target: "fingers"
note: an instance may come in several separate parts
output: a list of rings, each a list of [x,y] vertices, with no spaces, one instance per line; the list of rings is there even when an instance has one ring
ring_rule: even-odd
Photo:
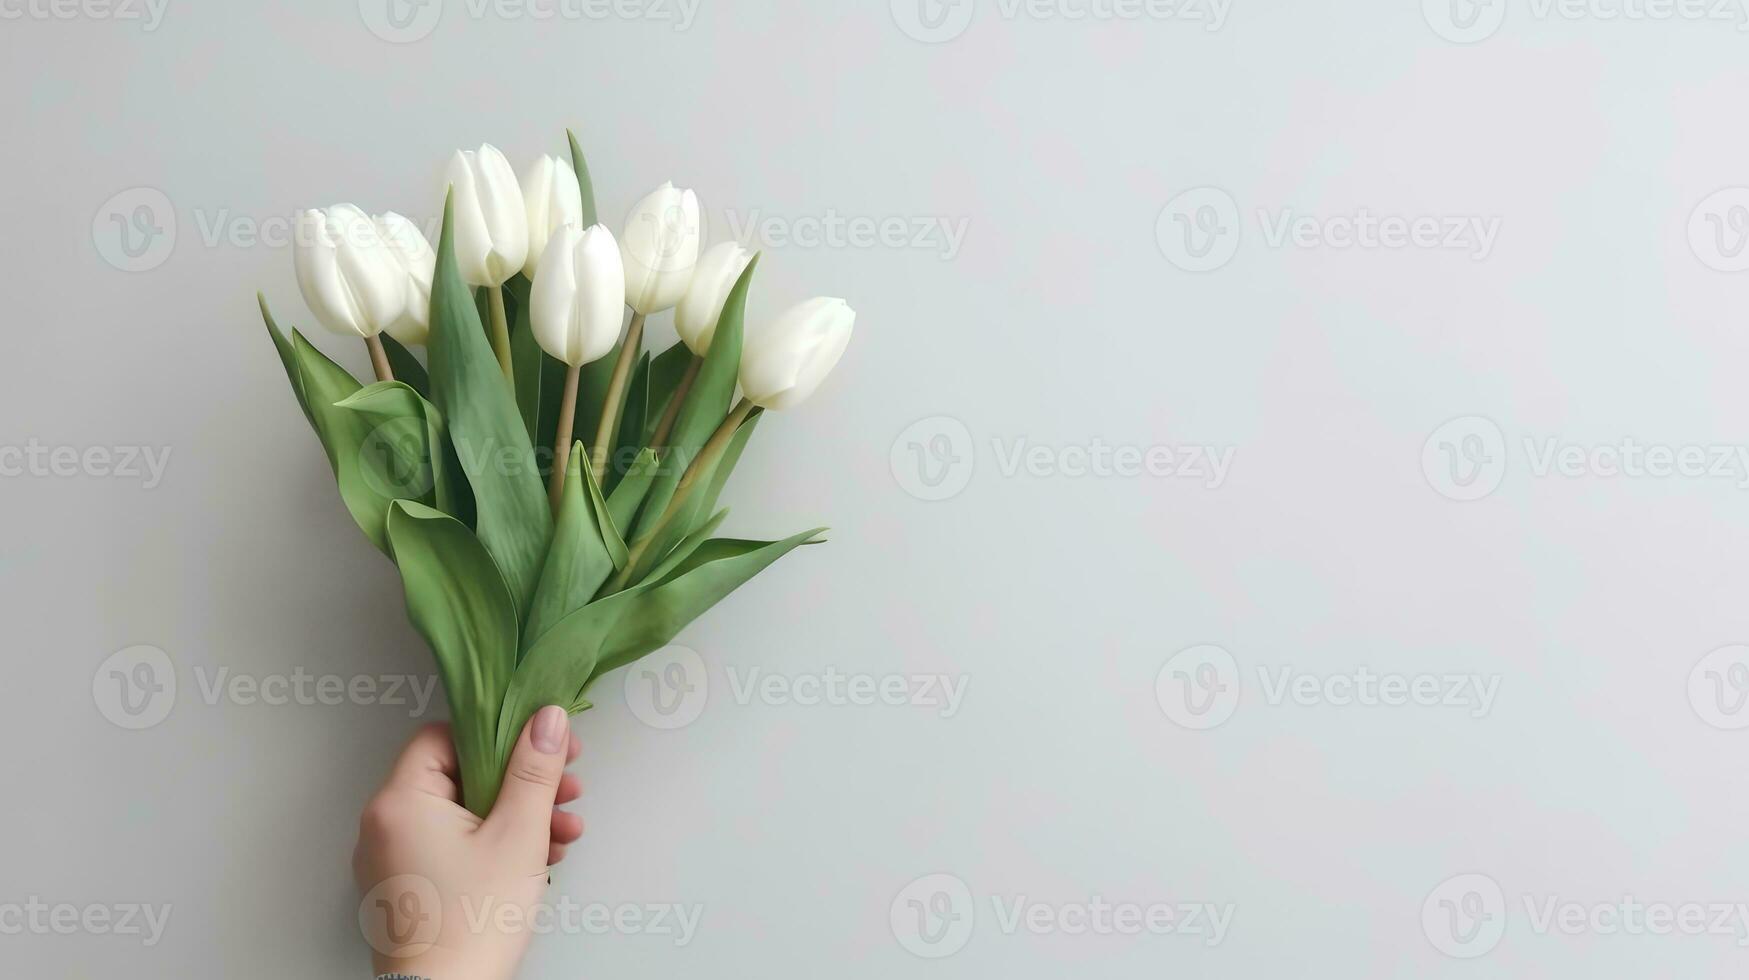
[[[536,712],[519,737],[511,756],[499,796],[485,824],[487,831],[505,835],[527,837],[544,836],[550,825],[565,764],[572,740],[565,709],[548,705]]]
[[[554,844],[570,844],[581,838],[584,828],[583,819],[577,814],[554,810],[551,824],[551,839]]]
[[[574,801],[580,797],[582,790],[581,780],[577,776],[570,774],[565,774],[561,779],[555,800],[555,805],[563,805]]]
[[[440,723],[423,725],[412,737],[395,763],[388,780],[388,785],[406,787],[454,802],[459,802],[459,765],[448,725]]]

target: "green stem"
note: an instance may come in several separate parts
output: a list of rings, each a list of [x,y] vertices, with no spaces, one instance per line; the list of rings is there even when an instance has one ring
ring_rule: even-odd
[[[681,512],[688,498],[700,480],[709,474],[726,450],[736,431],[755,407],[748,399],[742,398],[704,445],[699,454],[687,468],[666,508],[648,533],[637,538],[633,543],[625,566],[603,594],[609,595],[622,591],[639,568],[649,549]]]
[[[491,344],[505,376],[514,389],[514,372],[508,322],[501,285],[487,285],[489,306],[489,327]]]
[[[640,348],[645,316],[634,311],[609,383],[592,452],[591,463],[597,475],[604,473],[613,438],[617,428],[621,405],[632,365]]]
[[[667,439],[672,430],[684,401],[699,373],[704,359],[695,355],[689,363],[667,406],[661,419],[649,443],[650,448],[659,450],[664,447]]]

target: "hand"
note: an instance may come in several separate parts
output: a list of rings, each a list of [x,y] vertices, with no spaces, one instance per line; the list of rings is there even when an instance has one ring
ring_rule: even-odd
[[[579,797],[582,784],[562,769],[581,752],[564,709],[549,705],[530,720],[513,751],[502,790],[488,818],[482,821],[460,804],[458,764],[447,724],[425,726],[404,749],[385,785],[365,808],[354,858],[354,874],[365,899],[359,913],[378,973],[400,973],[436,980],[509,980],[528,945],[530,913],[548,889],[548,867],[559,862],[584,828],[580,817],[556,808]]]

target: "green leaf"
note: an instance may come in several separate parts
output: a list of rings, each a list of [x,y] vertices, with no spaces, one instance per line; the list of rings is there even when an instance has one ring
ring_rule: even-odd
[[[709,351],[684,402],[669,440],[669,449],[661,455],[662,466],[650,489],[639,522],[636,539],[648,538],[673,496],[687,464],[691,462],[727,415],[736,385],[742,347],[743,326],[748,291],[760,257],[755,254],[729,294]]]
[[[684,342],[677,342],[652,360],[648,400],[648,418],[640,445],[649,445],[660,421],[694,357]]]
[[[487,340],[474,300],[456,267],[452,203],[447,197],[433,283],[429,359],[433,400],[448,423],[451,441],[474,494],[477,536],[504,576],[519,612],[527,612],[552,534],[552,517],[533,448],[518,407]]]
[[[600,648],[592,678],[630,663],[672,641],[684,627],[743,584],[800,545],[812,543],[825,528],[816,528],[776,542],[723,539],[701,543],[681,560],[666,564],[643,585],[608,599],[603,603],[631,596]]]
[[[707,541],[642,584],[588,604],[560,620],[529,649],[511,682],[499,721],[499,766],[506,764],[517,737],[535,711],[548,704],[565,705],[573,714],[588,706],[584,688],[605,672],[630,662],[664,645],[694,618],[795,547],[812,541],[821,528],[779,542]]]
[[[609,457],[609,465],[604,482],[609,489],[614,488],[628,470],[645,444],[643,437],[648,406],[651,366],[651,356],[647,352],[640,355],[627,389],[616,440]]]
[[[298,372],[298,388],[304,393],[315,428],[333,471],[342,501],[362,531],[381,551],[388,552],[385,523],[389,505],[395,498],[392,487],[375,480],[369,463],[374,457],[372,436],[379,424],[369,417],[337,406],[361,388],[357,381],[294,330],[291,345]]]
[[[745,449],[764,410],[756,407],[737,429],[712,472],[709,482],[705,487],[699,512],[708,514],[714,511],[721,493]]]
[[[409,349],[385,332],[380,335],[394,378],[408,385],[422,397],[429,399],[430,395],[429,379],[426,368]]]
[[[613,535],[621,556],[618,563],[602,529],[606,516],[594,486],[588,455],[577,442],[572,451],[553,540],[522,637],[521,649],[524,653],[560,620],[585,605],[608,577],[623,563],[624,545]]]
[[[574,132],[566,129],[573,166],[581,193],[581,226],[587,228],[597,223],[597,213],[592,181],[586,159]]]
[[[264,295],[258,292],[257,296],[259,309],[268,332],[293,390],[294,395],[306,419],[314,427],[315,421],[307,403],[300,380],[297,359],[292,345],[285,337],[277,325],[270,311]]]
[[[540,441],[540,421],[542,394],[542,361],[545,356],[534,335],[529,318],[529,281],[519,273],[506,286],[513,300],[514,315],[511,327],[511,347],[516,400],[525,427],[538,455],[542,449],[550,448],[553,440]]]
[[[607,507],[614,526],[622,535],[631,529],[633,520],[659,467],[655,451],[646,447],[638,455],[626,474],[608,497]]]
[[[416,503],[403,501],[393,504],[387,523],[389,540],[402,575],[409,617],[434,654],[450,708],[452,734],[458,752],[465,804],[474,813],[484,818],[498,795],[504,770],[497,757],[497,725],[516,663],[517,615],[513,597],[492,559],[480,541],[459,521]]]
[[[449,441],[441,413],[410,386],[398,380],[373,383],[338,403],[336,407],[360,413],[372,419],[373,430],[362,448],[361,463],[366,481],[390,499],[411,499],[434,504],[439,510],[462,521],[466,516],[467,484]]]

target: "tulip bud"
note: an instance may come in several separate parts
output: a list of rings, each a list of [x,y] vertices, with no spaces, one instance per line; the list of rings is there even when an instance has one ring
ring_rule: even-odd
[[[521,189],[509,164],[501,152],[489,144],[484,144],[476,151],[457,151],[449,164],[447,179],[453,190],[456,259],[461,277],[474,286],[499,286],[524,267],[529,247],[528,220]]]
[[[532,280],[541,256],[550,238],[568,223],[582,226],[581,190],[574,168],[550,155],[543,155],[522,175],[521,186],[526,206],[528,246],[523,272]]]
[[[318,321],[335,332],[371,338],[402,316],[406,307],[407,275],[393,251],[384,241],[372,219],[355,206],[344,204],[321,210],[307,210],[299,214],[294,231],[294,265],[301,292]]]
[[[693,191],[676,189],[671,183],[666,183],[637,204],[628,218],[621,242],[626,281],[625,303],[641,314],[652,314],[675,306],[685,293],[697,260],[702,236],[698,201]]]
[[[387,212],[374,218],[378,233],[398,262],[406,278],[405,302],[401,316],[384,327],[396,340],[407,345],[423,345],[428,341],[429,329],[430,297],[435,265],[435,253],[423,233],[411,221],[395,212]]]
[[[695,356],[703,357],[708,351],[728,296],[753,256],[752,252],[736,243],[724,242],[706,251],[697,263],[691,282],[675,313],[675,326],[680,337]]]
[[[574,368],[601,358],[610,353],[621,332],[625,279],[620,250],[610,231],[600,223],[585,230],[572,223],[559,229],[552,237],[539,260],[530,295],[530,321],[536,341],[546,353]]]
[[[856,313],[840,298],[814,298],[791,308],[765,327],[745,337],[739,378],[745,398],[766,409],[788,409],[809,397],[841,358],[850,340]]]

